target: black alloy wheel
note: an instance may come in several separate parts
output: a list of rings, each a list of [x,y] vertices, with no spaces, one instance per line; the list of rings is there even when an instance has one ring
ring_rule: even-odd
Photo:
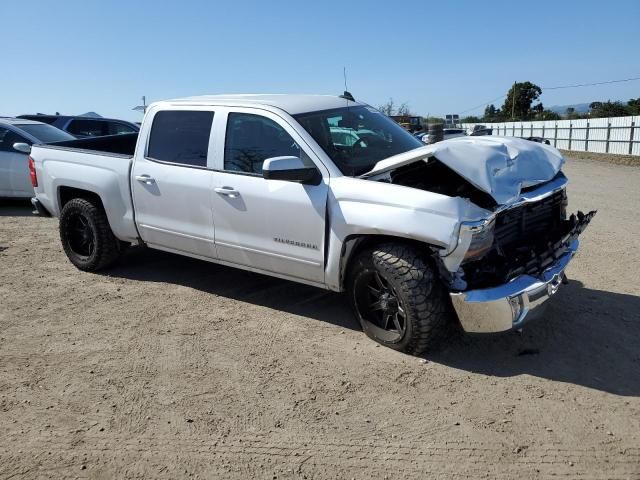
[[[376,337],[386,342],[393,343],[400,342],[406,333],[407,322],[406,313],[397,294],[392,286],[376,270],[365,270],[355,279],[354,288],[354,300],[360,319],[369,324],[368,327]]]

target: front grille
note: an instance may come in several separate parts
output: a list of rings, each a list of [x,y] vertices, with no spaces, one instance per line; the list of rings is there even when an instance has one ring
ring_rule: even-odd
[[[567,236],[575,231],[577,236],[592,218],[581,214],[577,217],[573,215],[568,219],[563,219],[564,191],[560,191],[537,202],[527,204],[499,213],[496,218],[494,249],[478,260],[463,264],[464,276],[468,289],[488,288],[503,284],[522,274],[537,276],[565,252],[571,238]]]
[[[535,203],[530,203],[499,213],[496,218],[495,233],[496,245],[503,250],[510,250],[516,247],[523,247],[540,241],[541,237],[545,237],[555,233],[562,222],[561,214],[564,191],[560,191]]]

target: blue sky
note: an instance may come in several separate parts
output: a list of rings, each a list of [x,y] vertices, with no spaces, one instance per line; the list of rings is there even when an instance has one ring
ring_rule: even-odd
[[[458,113],[505,93],[514,80],[529,80],[543,87],[619,79],[640,76],[640,1],[538,1],[531,3],[492,1],[418,2],[386,1],[299,1],[111,0],[0,0],[4,59],[0,75],[0,115],[58,111],[72,115],[93,110],[103,115],[138,120],[142,115],[131,110],[145,94],[150,101],[209,93],[342,93],[343,87],[342,67],[347,66],[349,88],[356,97],[377,107],[392,96],[396,103],[406,102],[420,115]],[[552,91],[542,94],[545,105],[640,97],[640,81],[619,84]],[[471,113],[482,113],[483,107]]]

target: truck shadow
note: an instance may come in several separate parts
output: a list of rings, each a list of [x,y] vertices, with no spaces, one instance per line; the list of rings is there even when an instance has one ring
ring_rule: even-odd
[[[640,297],[586,288],[577,280],[562,288],[561,295],[551,301],[545,318],[527,325],[522,333],[512,332],[489,335],[451,335],[440,349],[425,356],[429,361],[479,374],[500,377],[527,375],[583,386],[619,395],[640,396]],[[157,251],[134,248],[120,264],[107,273],[112,276],[135,280],[178,284],[216,295],[326,322],[342,328],[361,330],[344,296],[312,287],[228,267]]]
[[[456,335],[439,351],[426,356],[431,361],[475,373],[499,377],[510,377],[520,375],[529,375],[569,383],[624,396],[640,396],[640,297],[587,288],[580,281],[572,281],[563,287],[559,296],[550,301],[545,318],[525,326],[523,333],[513,332],[490,335]]]
[[[345,297],[326,290],[272,277],[155,250],[134,247],[126,254],[126,258],[106,273],[111,276],[135,280],[168,283],[186,286],[215,295],[261,306],[334,324],[339,327],[360,330],[360,325],[352,314]]]
[[[20,217],[33,216],[32,212],[33,208],[30,203],[29,199],[20,199],[0,198],[0,217]]]

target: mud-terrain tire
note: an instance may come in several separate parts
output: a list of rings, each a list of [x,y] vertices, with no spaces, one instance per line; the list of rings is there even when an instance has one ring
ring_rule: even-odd
[[[97,271],[110,266],[118,259],[123,248],[120,241],[113,235],[105,213],[102,207],[93,203],[89,200],[81,198],[75,198],[66,203],[60,215],[59,229],[61,242],[66,255],[77,268],[83,271]]]
[[[430,259],[411,245],[399,243],[385,243],[363,251],[351,263],[347,278],[347,292],[354,312],[364,331],[369,337],[387,347],[413,355],[419,355],[436,346],[443,334],[451,317],[451,306],[445,290]]]

